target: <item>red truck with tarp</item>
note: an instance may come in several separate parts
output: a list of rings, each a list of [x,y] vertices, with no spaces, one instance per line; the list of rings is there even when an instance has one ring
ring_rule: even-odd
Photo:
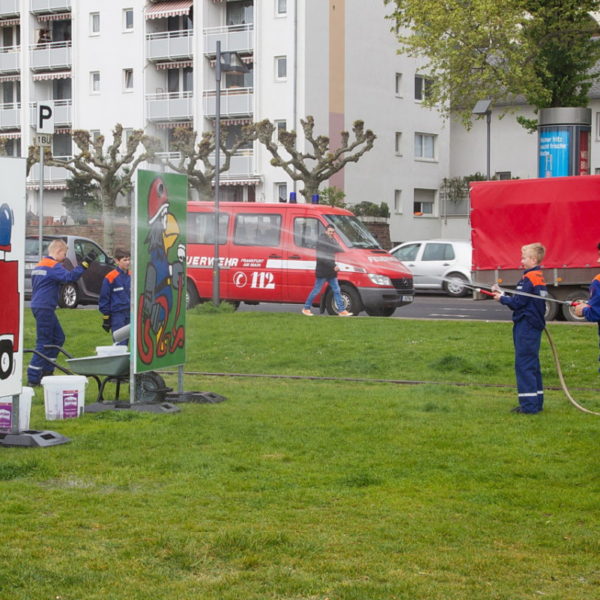
[[[600,176],[575,176],[554,178],[475,182],[471,184],[470,197],[471,203],[472,281],[484,288],[496,283],[505,288],[515,287],[523,271],[520,263],[521,247],[527,243],[540,242],[547,248],[543,268],[549,295],[557,300],[573,302],[588,299],[588,285],[599,271],[597,261],[600,238]],[[573,306],[548,301],[546,319],[561,318],[569,320],[581,320],[574,315]]]

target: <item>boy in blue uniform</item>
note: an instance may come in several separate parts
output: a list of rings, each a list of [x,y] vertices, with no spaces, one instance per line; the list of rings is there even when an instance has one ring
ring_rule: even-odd
[[[36,266],[32,272],[32,286],[31,307],[36,323],[36,350],[50,358],[55,359],[58,354],[58,350],[54,348],[45,348],[46,345],[64,346],[65,336],[55,312],[57,307],[59,291],[62,284],[77,281],[89,266],[93,257],[86,257],[81,264],[69,271],[61,264],[67,256],[67,245],[62,239],[54,239],[48,247],[48,256],[44,257]],[[36,354],[34,354],[27,370],[28,386],[38,386],[43,376],[52,375],[54,369],[53,365]]]
[[[112,270],[105,276],[101,288],[98,307],[103,316],[102,328],[106,331],[115,331],[130,324],[130,316],[131,276],[129,272],[131,259],[130,252],[117,248],[114,254],[116,269]],[[128,340],[123,340],[118,344],[127,345]]]
[[[592,282],[589,289],[589,298],[587,302],[578,304],[574,309],[577,316],[582,317],[591,322],[598,322],[598,332],[600,337],[600,275],[597,275]],[[600,242],[597,247],[599,256],[597,262],[600,262]]]
[[[546,286],[540,265],[545,255],[545,248],[540,242],[523,246],[521,260],[525,270],[515,290],[540,296],[540,300],[521,295],[507,296],[496,290],[493,298],[513,310],[513,338],[515,350],[515,367],[519,404],[512,412],[527,414],[534,414],[542,411],[544,397],[539,355],[542,331],[545,327],[545,303],[543,299],[547,294]]]

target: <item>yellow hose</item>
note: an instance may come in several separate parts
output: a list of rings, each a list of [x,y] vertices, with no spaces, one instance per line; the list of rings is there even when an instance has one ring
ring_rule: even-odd
[[[547,328],[544,329],[550,345],[561,386],[565,394],[573,406],[574,406],[579,410],[585,413],[597,416],[600,416],[600,413],[592,411],[582,406],[573,398],[568,389],[562,372],[557,349],[551,336]]]

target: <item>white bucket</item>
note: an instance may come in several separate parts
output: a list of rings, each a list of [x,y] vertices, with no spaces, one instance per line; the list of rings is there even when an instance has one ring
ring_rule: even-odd
[[[33,388],[29,387],[23,387],[19,399],[19,431],[25,431],[29,429],[30,418],[32,402],[32,398],[34,394]],[[12,397],[0,398],[0,431],[12,431],[12,418],[13,412]]]
[[[85,404],[85,387],[87,384],[87,379],[83,376],[51,376],[42,378],[41,383],[44,388],[44,399],[46,420],[54,420],[79,417],[83,412]]]
[[[119,346],[120,345],[114,345],[110,346],[100,346],[96,347],[96,354],[99,356],[111,356],[124,354],[129,351],[127,346],[123,345]]]

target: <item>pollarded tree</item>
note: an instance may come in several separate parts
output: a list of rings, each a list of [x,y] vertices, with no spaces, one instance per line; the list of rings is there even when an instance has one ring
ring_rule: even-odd
[[[97,184],[104,226],[103,245],[108,250],[113,248],[114,216],[117,198],[122,194],[126,194],[132,187],[132,179],[140,163],[153,159],[160,145],[157,139],[144,134],[143,130],[135,130],[131,132],[123,150],[123,126],[117,123],[113,131],[113,141],[104,149],[105,137],[101,135],[95,138],[86,130],[74,130],[72,139],[79,151],[73,158],[65,160],[45,156],[45,163],[51,166],[63,167],[82,180]]]
[[[477,100],[488,98],[495,102],[511,100],[518,96],[525,97],[532,106],[539,108],[554,106],[585,106],[590,85],[599,75],[593,68],[600,58],[600,41],[598,26],[589,14],[600,9],[600,0],[382,0],[394,7],[390,17],[401,46],[399,51],[426,59],[424,72],[432,76],[432,83],[424,100],[425,105],[437,106],[445,112],[456,111],[468,126],[472,117],[471,111]]]
[[[213,196],[212,182],[216,173],[216,168],[214,162],[214,157],[216,146],[216,140],[214,132],[202,132],[199,142],[197,132],[184,128],[177,128],[174,133],[173,149],[180,153],[179,161],[174,162],[168,159],[164,161],[172,170],[187,175],[190,187],[196,190],[201,200],[211,200]],[[228,146],[228,130],[223,129],[220,138],[221,155],[223,159],[219,165],[219,174],[229,170],[232,156],[241,148],[252,142],[256,137],[256,132],[254,126],[250,125],[242,128],[241,132]]]
[[[259,141],[263,144],[272,155],[271,164],[282,168],[293,180],[303,182],[304,188],[300,191],[308,202],[314,194],[319,194],[319,186],[344,167],[348,162],[357,162],[362,155],[373,147],[376,136],[371,130],[365,130],[363,121],[359,120],[355,121],[352,130],[355,138],[351,141],[349,132],[345,131],[341,132],[341,145],[335,149],[330,149],[330,138],[322,135],[315,137],[314,130],[315,123],[313,116],[307,116],[305,120],[300,119],[305,139],[309,148],[305,153],[297,149],[297,136],[296,131],[278,130],[278,137],[279,145],[273,141],[273,135],[277,127],[268,120],[263,120],[255,125]],[[285,158],[280,155],[281,146],[290,157]]]

